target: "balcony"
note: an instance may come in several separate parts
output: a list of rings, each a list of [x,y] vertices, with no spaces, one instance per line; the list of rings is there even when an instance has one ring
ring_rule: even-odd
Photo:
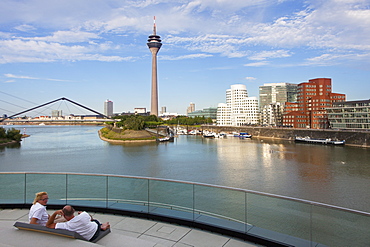
[[[111,213],[159,220],[203,229],[269,246],[367,246],[370,241],[370,213],[362,212],[304,200],[241,189],[180,181],[130,176],[85,174],[45,173],[0,173],[0,200],[1,208],[29,208],[37,191],[48,191],[49,197],[48,209],[58,208],[67,204],[73,205],[77,210],[84,210],[103,213]]]

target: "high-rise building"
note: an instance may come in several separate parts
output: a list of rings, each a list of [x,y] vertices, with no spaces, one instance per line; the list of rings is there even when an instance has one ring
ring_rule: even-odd
[[[264,85],[259,87],[259,93],[260,115],[260,124],[265,125],[274,126],[278,126],[282,125],[282,115],[284,111],[285,106],[287,102],[297,102],[297,91],[298,85],[289,83],[265,83]]]
[[[192,102],[191,102],[189,107],[187,109],[187,114],[188,114],[195,111],[195,104]]]
[[[246,86],[241,84],[231,85],[231,88],[226,90],[226,104],[222,103],[218,104],[217,115],[217,125],[224,126],[242,126],[258,124],[259,118],[258,101],[257,97],[248,97]]]
[[[278,102],[282,104],[286,102],[296,102],[297,100],[297,90],[298,86],[297,84],[287,83],[265,83],[264,85],[259,87],[259,103],[261,108],[272,103],[276,103]]]
[[[57,118],[62,116],[62,110],[52,110],[52,118]]]
[[[158,116],[158,95],[157,74],[157,54],[162,45],[160,37],[156,33],[156,29],[155,16],[154,19],[153,34],[148,37],[148,41],[147,45],[150,50],[152,54],[152,80],[151,101],[151,110],[150,114],[153,115]]]
[[[332,84],[330,78],[316,78],[303,83],[298,84],[298,90],[297,103],[295,108],[291,107],[292,112],[284,111],[286,112],[283,116],[283,125],[291,126],[297,128],[306,128],[325,129],[329,127],[329,123],[326,108],[332,107],[334,102],[340,102],[345,101],[346,95],[344,94],[332,93]]]
[[[167,112],[166,107],[167,106],[162,106],[161,109],[161,113],[160,111],[161,115],[162,115]]]
[[[113,115],[113,102],[107,99],[104,103],[104,112],[105,116],[112,117]]]

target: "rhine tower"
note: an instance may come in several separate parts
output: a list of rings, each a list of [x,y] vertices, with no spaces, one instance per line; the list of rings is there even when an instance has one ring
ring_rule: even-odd
[[[152,80],[151,101],[151,115],[159,116],[158,115],[158,95],[157,74],[157,54],[162,45],[160,37],[156,33],[156,29],[155,16],[154,19],[153,34],[148,37],[148,42],[147,44],[152,54]]]

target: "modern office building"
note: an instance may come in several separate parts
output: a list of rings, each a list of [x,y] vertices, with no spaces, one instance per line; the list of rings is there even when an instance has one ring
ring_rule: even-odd
[[[332,83],[330,78],[316,78],[303,83],[298,84],[298,90],[297,103],[295,108],[290,104],[290,112],[286,110],[283,116],[283,125],[298,128],[307,128],[324,129],[329,128],[329,123],[326,108],[331,107],[334,102],[338,102],[345,101],[346,95],[332,92]]]
[[[160,37],[156,33],[156,27],[155,18],[154,16],[153,34],[148,37],[148,41],[147,45],[150,50],[152,54],[152,81],[151,86],[152,84],[151,93],[151,110],[150,114],[153,115],[158,116],[158,93],[157,72],[157,54],[162,45]]]
[[[276,102],[275,103],[271,103],[261,108],[260,109],[260,124],[263,126],[281,126],[282,124],[282,119],[284,108],[284,103]]]
[[[104,115],[110,117],[114,116],[113,115],[113,102],[107,99],[104,103]]]
[[[58,118],[62,116],[62,110],[52,110],[52,118]]]
[[[259,87],[259,94],[260,116],[260,125],[277,126],[282,126],[282,117],[284,110],[285,104],[288,102],[297,102],[297,89],[298,85],[289,83],[265,83],[264,85]]]
[[[327,108],[328,119],[330,124],[330,127],[334,129],[347,129],[366,130],[370,130],[370,100],[357,100],[359,101],[354,101],[334,102],[332,106]]]
[[[201,117],[210,118],[216,120],[217,118],[217,107],[208,107],[210,108],[205,108],[202,110],[193,111],[187,114],[189,118],[190,117]]]
[[[287,83],[265,83],[264,85],[259,87],[259,103],[261,108],[272,103],[275,103],[280,102],[278,103],[283,104],[286,102],[296,102],[297,100],[297,90],[298,86],[297,84]]]
[[[166,113],[167,111],[166,106],[162,106],[161,109],[161,113],[160,111],[161,115],[162,115]]]
[[[146,108],[134,108],[134,113],[135,115],[140,114],[146,114],[147,112],[146,113]]]
[[[257,97],[248,97],[246,86],[241,84],[231,85],[231,88],[226,90],[226,104],[222,103],[218,104],[217,115],[217,125],[222,126],[242,126],[258,124],[259,120],[259,116],[258,101]]]
[[[189,107],[187,109],[187,115],[190,113],[195,111],[195,104],[192,102],[191,102]]]

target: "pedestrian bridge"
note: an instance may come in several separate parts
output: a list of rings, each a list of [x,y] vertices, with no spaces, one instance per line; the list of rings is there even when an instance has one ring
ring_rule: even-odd
[[[0,177],[0,208],[29,208],[37,191],[48,191],[49,197],[48,209],[59,208],[63,205],[68,204],[73,205],[78,210],[119,214],[158,220],[204,229],[269,246],[367,246],[370,242],[370,213],[352,210],[310,201],[241,189],[197,183],[154,178],[128,176],[72,173],[63,173],[1,172]]]

